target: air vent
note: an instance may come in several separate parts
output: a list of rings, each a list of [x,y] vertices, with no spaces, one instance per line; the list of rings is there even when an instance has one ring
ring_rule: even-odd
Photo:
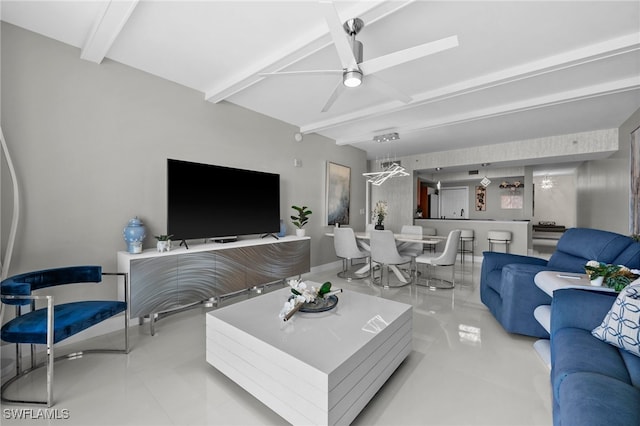
[[[470,175],[478,175],[479,173],[479,171],[477,170],[471,170],[467,173]]]

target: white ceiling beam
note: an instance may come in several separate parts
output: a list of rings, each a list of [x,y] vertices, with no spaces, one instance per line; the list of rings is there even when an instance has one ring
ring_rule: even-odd
[[[100,15],[97,19],[84,45],[81,50],[81,58],[99,64],[103,60],[137,5],[139,0],[113,0],[108,2]]]
[[[315,29],[310,31],[306,36],[297,38],[295,42],[274,54],[254,64],[251,68],[239,71],[237,76],[214,87],[205,92],[205,100],[215,103],[220,102],[250,87],[265,78],[259,74],[279,71],[298,62],[303,59],[332,44],[332,40],[320,9],[318,9],[318,19],[323,23]],[[354,17],[359,17],[369,24],[392,14],[415,1],[416,0],[406,0],[397,2],[379,1],[367,1],[359,2],[342,16],[345,20]]]
[[[633,77],[604,83],[528,99],[516,102],[475,110],[459,114],[450,115],[442,118],[426,122],[422,121],[397,127],[396,130],[401,134],[405,134],[475,121],[542,108],[604,96],[627,91],[640,90],[640,76]],[[336,140],[336,145],[346,145],[372,141],[372,133],[355,137]]]
[[[582,48],[527,63],[519,66],[513,67],[413,96],[413,101],[408,104],[400,104],[396,102],[389,102],[338,116],[325,120],[300,126],[300,131],[304,134],[323,131],[360,121],[377,117],[387,114],[413,109],[431,103],[536,77],[546,74],[582,65],[588,63],[640,50],[640,32],[598,43]]]

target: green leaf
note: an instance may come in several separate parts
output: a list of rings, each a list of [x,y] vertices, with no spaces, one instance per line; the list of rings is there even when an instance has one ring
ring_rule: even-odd
[[[291,292],[295,295],[302,295],[302,294],[293,288],[291,288]]]
[[[320,288],[318,291],[318,296],[320,297],[324,297],[325,294],[331,291],[331,282],[325,282]]]

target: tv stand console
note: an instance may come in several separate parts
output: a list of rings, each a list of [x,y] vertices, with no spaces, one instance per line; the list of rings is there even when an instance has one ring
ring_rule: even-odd
[[[217,300],[228,295],[303,274],[310,271],[310,237],[287,236],[276,240],[258,239],[240,240],[224,244],[210,244],[192,245],[189,249],[177,248],[167,252],[158,252],[154,249],[146,250],[139,254],[133,254],[123,251],[117,253],[117,266],[118,272],[128,273],[130,289],[130,314],[132,318],[150,317],[151,335],[155,334],[154,321],[160,317],[209,300]]]

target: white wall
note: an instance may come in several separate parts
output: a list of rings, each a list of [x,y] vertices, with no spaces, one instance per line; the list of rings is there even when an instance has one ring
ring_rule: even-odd
[[[577,225],[581,227],[588,227],[607,230],[624,234],[630,234],[629,206],[630,194],[630,135],[632,131],[640,126],[640,109],[632,114],[619,128],[619,149],[617,153],[603,160],[587,162],[578,169],[577,182]]]
[[[138,215],[149,229],[144,248],[155,247],[152,235],[166,232],[166,158],[173,158],[277,173],[281,174],[281,216],[286,219],[289,234],[294,232],[289,219],[292,204],[306,204],[315,212],[306,228],[312,239],[311,262],[314,266],[336,261],[332,240],[324,235],[323,220],[326,160],[352,167],[351,220],[354,227],[364,227],[365,186],[361,174],[366,171],[366,156],[363,151],[350,147],[335,146],[334,141],[315,135],[306,135],[303,142],[294,141],[295,127],[225,102],[214,104],[205,101],[201,93],[109,60],[99,65],[81,60],[80,50],[2,22],[2,126],[15,163],[23,194],[22,215],[11,273],[72,264],[99,264],[108,270],[115,270],[117,251],[126,249],[121,233],[130,218]],[[10,217],[10,190],[2,192],[3,217]],[[238,189],[247,193],[247,207],[251,209],[251,194],[248,188]],[[302,167],[294,168],[294,158],[302,160]]]

